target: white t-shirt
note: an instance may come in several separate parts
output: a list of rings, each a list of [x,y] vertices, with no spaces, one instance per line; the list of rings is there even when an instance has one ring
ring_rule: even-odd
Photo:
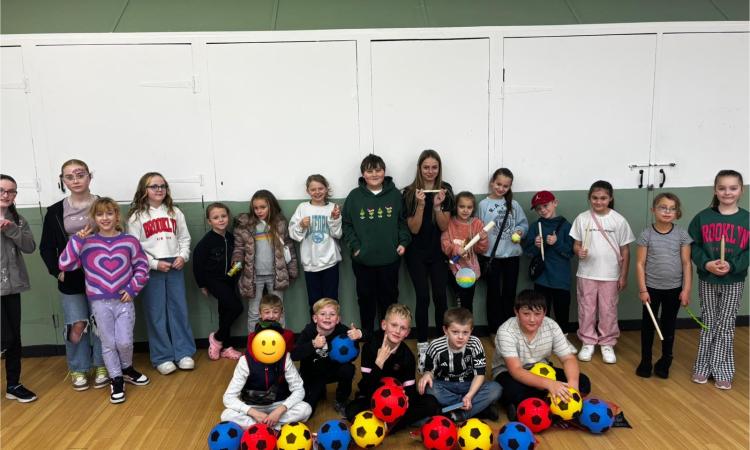
[[[616,211],[611,210],[605,215],[596,215],[596,216],[612,246],[605,239],[591,215],[592,211],[588,210],[579,214],[573,222],[569,235],[574,239],[583,243],[585,237],[588,241],[588,254],[586,258],[579,260],[577,276],[582,278],[601,281],[615,281],[619,279],[620,268],[617,254],[612,247],[622,247],[634,241],[635,237],[626,219]]]

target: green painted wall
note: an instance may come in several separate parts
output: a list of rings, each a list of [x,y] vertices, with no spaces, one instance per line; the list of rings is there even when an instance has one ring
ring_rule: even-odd
[[[22,337],[24,345],[62,344],[61,327],[62,315],[55,281],[48,273],[36,251],[33,255],[26,255],[26,263],[30,271],[32,290],[22,295],[23,305]],[[203,297],[194,282],[191,268],[188,263],[186,275],[190,319],[196,338],[204,338],[218,326],[215,299]],[[620,190],[615,192],[616,209],[627,218],[636,235],[650,222],[649,207],[653,195],[659,191],[650,192],[643,190]],[[298,332],[309,319],[307,315],[307,301],[304,280],[299,278],[285,293],[285,305],[288,327]],[[342,320],[347,323],[359,321],[354,281],[349,260],[345,253],[345,257],[341,272],[340,295],[342,306]],[[677,222],[686,228],[692,217],[709,203],[713,190],[708,187],[672,189],[683,201],[683,218]],[[640,319],[641,309],[638,298],[633,256],[627,290],[620,296],[619,313],[620,320]],[[585,191],[556,192],[560,205],[557,212],[572,221],[578,213],[587,208]],[[207,230],[203,217],[203,206],[199,203],[179,204],[186,217],[194,245]],[[415,303],[413,289],[404,265],[401,266],[400,301],[413,308]],[[21,210],[21,214],[27,218],[38,241],[41,235],[42,215],[44,211],[37,208]],[[484,284],[480,282],[475,298],[478,325],[483,325],[485,291]],[[530,221],[536,220],[536,214],[528,208],[533,192],[515,193],[515,198],[523,206]],[[523,258],[518,290],[532,286],[525,274],[528,260]],[[136,322],[136,342],[147,341],[144,321],[139,318]],[[300,200],[286,200],[281,202],[285,215],[291,216]],[[233,329],[233,336],[245,335],[245,320],[238,320]],[[247,202],[228,202],[235,214],[246,210]],[[750,312],[747,288],[739,314],[746,315]],[[692,300],[692,309],[699,312],[697,290],[694,285]],[[576,304],[574,299],[571,308],[571,319],[576,319]],[[136,299],[137,313],[142,318],[140,307]],[[57,328],[52,317],[53,313],[57,315]],[[631,253],[635,255],[635,245],[631,245]],[[680,317],[689,317],[683,312]]]

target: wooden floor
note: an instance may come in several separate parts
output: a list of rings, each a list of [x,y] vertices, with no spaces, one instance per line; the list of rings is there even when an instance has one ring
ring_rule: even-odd
[[[39,395],[38,401],[28,404],[2,399],[0,406],[0,444],[1,448],[85,449],[129,448],[133,449],[206,448],[207,433],[218,421],[223,408],[221,398],[235,366],[233,361],[209,361],[204,349],[196,357],[197,368],[191,372],[180,372],[164,377],[149,367],[147,354],[136,354],[136,367],[145,370],[153,381],[146,387],[127,386],[127,402],[114,406],[108,402],[109,388],[75,392],[63,377],[66,372],[65,358],[61,357],[23,359],[22,381]],[[717,390],[712,383],[698,385],[690,382],[691,368],[697,347],[697,330],[679,330],[675,347],[675,358],[669,380],[656,378],[642,379],[633,374],[639,359],[639,332],[624,332],[617,349],[618,364],[605,366],[597,350],[593,362],[581,364],[582,370],[592,379],[593,395],[619,404],[633,428],[616,428],[599,437],[579,430],[551,429],[538,434],[539,448],[560,450],[569,449],[694,449],[712,449],[749,448],[748,365],[748,327],[740,327],[736,333],[736,360],[738,371],[731,391]],[[410,438],[407,432],[401,432],[384,440],[383,449],[421,449],[421,443]],[[335,417],[331,404],[322,402],[308,424],[314,432],[325,420]],[[495,433],[507,419],[502,412],[500,421],[491,424]],[[493,347],[489,339],[483,339],[491,361]]]

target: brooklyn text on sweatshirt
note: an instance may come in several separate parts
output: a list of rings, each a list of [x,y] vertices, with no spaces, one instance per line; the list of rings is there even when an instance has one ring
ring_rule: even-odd
[[[741,250],[746,249],[750,238],[750,230],[740,225],[736,225],[732,223],[711,223],[701,225],[701,233],[704,243],[720,243],[723,236],[725,239],[725,243],[737,245]]]
[[[143,228],[145,235],[147,239],[156,234],[161,232],[176,233],[177,225],[176,219],[165,217],[162,217],[153,219],[143,223]]]

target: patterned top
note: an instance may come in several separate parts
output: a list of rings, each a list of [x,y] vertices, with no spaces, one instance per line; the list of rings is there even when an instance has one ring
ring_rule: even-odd
[[[512,317],[499,327],[495,339],[495,350],[492,373],[494,378],[501,373],[508,370],[504,358],[509,357],[519,358],[521,363],[524,367],[541,361],[549,364],[549,358],[553,352],[560,358],[570,353],[568,343],[559,325],[551,318],[545,317],[534,338],[530,342],[520,329],[517,317]]]
[[[660,233],[653,225],[643,230],[636,245],[648,248],[645,265],[646,286],[656,289],[674,289],[682,286],[683,276],[681,253],[682,248],[691,244],[693,240],[685,230],[674,224],[668,233]]]
[[[134,298],[147,283],[149,270],[148,261],[140,243],[135,237],[122,233],[116,236],[107,237],[96,234],[82,240],[77,234],[72,236],[59,259],[59,267],[61,271],[71,271],[82,267],[85,275],[86,293],[89,300],[104,299],[120,299],[122,291],[126,291]]]
[[[485,375],[486,357],[480,339],[475,336],[470,336],[468,341],[464,348],[458,351],[450,349],[446,335],[431,341],[428,347],[425,363],[425,370],[433,373],[435,379],[450,382],[463,382],[470,381],[476,376]]]

